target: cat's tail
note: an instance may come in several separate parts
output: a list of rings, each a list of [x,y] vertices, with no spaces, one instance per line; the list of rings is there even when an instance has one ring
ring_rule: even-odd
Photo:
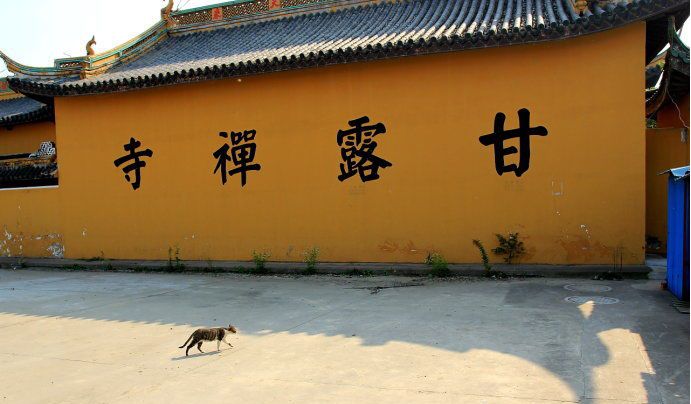
[[[193,333],[187,340],[188,341],[184,341],[186,342],[181,346],[178,348],[184,348],[187,344],[193,337]]]

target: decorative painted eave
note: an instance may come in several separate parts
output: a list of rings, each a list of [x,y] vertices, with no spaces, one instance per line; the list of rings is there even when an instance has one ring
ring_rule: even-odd
[[[34,67],[21,64],[15,61],[0,51],[0,56],[6,64],[9,71],[20,77],[33,78],[56,78],[75,77],[86,78],[103,73],[109,68],[128,59],[144,52],[163,38],[167,33],[165,21],[160,21],[140,35],[108,51],[92,55],[55,59],[53,67]]]
[[[646,102],[646,116],[650,117],[656,114],[661,107],[671,100],[677,104],[680,104],[682,98],[689,95],[690,73],[690,51],[688,46],[683,43],[676,30],[675,18],[671,15],[668,20],[668,28],[667,35],[670,47],[665,53],[662,77],[659,87],[649,96]]]
[[[23,97],[23,95],[17,93],[11,89],[8,82],[6,78],[0,78],[0,101],[18,98]]]
[[[347,8],[362,6],[384,2],[408,2],[412,0],[236,0],[223,3],[172,12],[171,16],[174,22],[170,30],[171,34],[180,34],[198,31],[231,27],[251,23],[258,23],[266,21],[325,11],[332,12]],[[278,5],[271,8],[271,4]]]
[[[162,12],[162,20],[142,35],[111,51],[89,57],[59,59],[53,68],[31,68],[10,62],[16,75],[8,80],[13,88],[34,98],[105,93],[303,68],[425,54],[550,41],[576,37],[604,31],[637,21],[663,18],[672,13],[688,14],[689,0],[632,0],[628,2],[569,0],[320,0],[238,0],[230,2],[174,12],[170,3]]]
[[[35,67],[22,64],[0,51],[0,57],[6,64],[9,71],[20,77],[53,78],[75,77],[86,78],[102,74],[112,67],[144,53],[152,46],[169,34],[189,32],[217,28],[245,22],[258,22],[266,18],[283,18],[295,14],[323,10],[325,6],[316,3],[329,3],[328,7],[353,5],[344,3],[353,3],[357,4],[377,2],[381,0],[358,0],[354,1],[332,0],[273,0],[281,7],[271,8],[272,0],[239,0],[178,11],[172,11],[174,0],[169,0],[168,5],[161,10],[161,21],[136,37],[108,51],[92,55],[55,59],[53,67]]]

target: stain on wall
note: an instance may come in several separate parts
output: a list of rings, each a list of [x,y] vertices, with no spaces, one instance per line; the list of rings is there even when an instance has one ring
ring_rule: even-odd
[[[62,236],[57,233],[41,234],[37,235],[33,234],[26,234],[22,232],[14,233],[5,225],[2,234],[2,239],[0,239],[0,256],[5,257],[42,257],[63,258],[65,249],[62,240]],[[45,249],[46,253],[40,254],[41,249]]]
[[[66,243],[63,237],[62,217],[60,213],[58,188],[52,189],[29,189],[0,191],[0,256],[7,257],[63,257]]]

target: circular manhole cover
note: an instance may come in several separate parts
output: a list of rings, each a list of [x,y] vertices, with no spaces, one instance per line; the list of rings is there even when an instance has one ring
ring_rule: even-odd
[[[589,284],[570,284],[564,286],[564,289],[571,291],[580,292],[597,293],[608,292],[612,290],[612,288],[608,286],[603,285]]]
[[[571,296],[564,299],[567,302],[573,303],[580,304],[590,303],[598,305],[615,304],[620,302],[620,300],[615,298],[600,296]]]

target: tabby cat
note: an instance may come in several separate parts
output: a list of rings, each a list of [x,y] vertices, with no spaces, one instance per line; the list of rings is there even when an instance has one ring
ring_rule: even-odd
[[[205,340],[210,342],[215,340],[217,343],[217,350],[220,350],[220,342],[222,341],[232,347],[232,345],[225,340],[230,333],[236,334],[237,330],[233,325],[229,325],[228,328],[224,328],[198,329],[194,331],[185,343],[178,348],[184,348],[187,344],[186,355],[187,357],[190,350],[195,344],[200,352],[204,353],[201,349],[202,344]],[[190,342],[188,346],[188,342]]]

